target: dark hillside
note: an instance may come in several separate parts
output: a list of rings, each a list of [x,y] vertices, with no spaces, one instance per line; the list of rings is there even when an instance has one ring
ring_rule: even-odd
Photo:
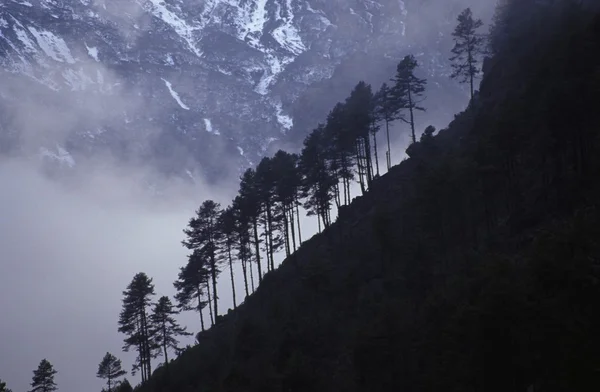
[[[598,95],[600,91],[600,16],[576,7],[542,6],[533,1],[522,1],[505,15],[506,27],[496,27],[494,44],[495,56],[488,61],[479,94],[468,109],[435,136],[425,136],[407,151],[411,157],[377,180],[366,195],[355,200],[329,229],[308,241],[277,270],[267,274],[262,285],[238,310],[223,317],[217,326],[199,336],[199,344],[183,353],[172,365],[169,378],[160,368],[141,390],[146,391],[436,391],[582,391],[600,388],[600,213],[598,209],[600,162]]]

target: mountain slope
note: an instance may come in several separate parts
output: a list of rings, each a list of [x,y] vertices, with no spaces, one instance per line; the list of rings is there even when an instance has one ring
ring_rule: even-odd
[[[499,53],[488,63],[479,98],[434,138],[424,138],[408,149],[409,158],[377,181],[365,196],[355,199],[331,228],[305,242],[279,269],[267,275],[256,293],[209,331],[198,336],[199,344],[183,353],[172,365],[168,376],[161,367],[140,391],[367,391],[400,390],[545,391],[592,390],[600,386],[596,370],[600,352],[598,302],[600,291],[597,199],[600,194],[599,116],[592,100],[600,88],[600,16],[584,9],[564,7],[562,1],[550,7],[531,1],[510,18],[510,29],[497,33]]]
[[[0,107],[6,114],[0,117],[0,130],[4,149],[20,150],[33,155],[48,150],[51,156],[60,157],[63,151],[72,155],[67,165],[85,156],[109,152],[120,159],[150,161],[167,171],[181,174],[201,167],[209,173],[233,170],[257,161],[272,144],[301,139],[332,101],[342,98],[360,75],[375,75],[378,68],[386,76],[399,58],[410,50],[419,52],[430,76],[447,77],[446,47],[456,8],[464,1],[436,2],[436,12],[426,33],[415,21],[424,20],[428,7],[419,3],[393,0],[338,2],[311,0],[169,0],[8,0],[0,3],[0,65],[3,82],[0,91]],[[454,95],[461,93],[447,83],[439,89]],[[321,96],[326,106],[310,101],[315,95]],[[35,120],[28,115],[36,111]]]

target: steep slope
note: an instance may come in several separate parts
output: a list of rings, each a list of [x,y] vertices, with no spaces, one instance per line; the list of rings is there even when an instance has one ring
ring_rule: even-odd
[[[257,161],[271,145],[302,138],[324,107],[346,95],[352,84],[364,74],[376,75],[379,69],[387,76],[399,57],[409,51],[418,52],[430,75],[446,80],[448,35],[460,1],[435,1],[436,11],[428,20],[434,28],[418,24],[433,6],[394,0],[337,2],[312,0],[214,0],[207,1],[110,0],[8,0],[0,3],[0,65],[3,82],[0,91],[2,149],[21,150],[35,155],[42,151],[69,166],[79,157],[108,152],[121,159],[151,161],[167,171],[181,174],[201,166],[208,172],[222,172],[225,165],[234,169]],[[462,93],[449,83],[443,83],[438,92],[454,95]],[[46,118],[60,112],[49,125]],[[69,160],[59,159],[66,153],[71,155]]]
[[[551,7],[531,1],[520,10],[511,28],[497,33],[499,53],[488,63],[479,98],[434,138],[425,138],[407,150],[411,157],[378,180],[365,196],[355,199],[331,228],[305,242],[279,269],[268,274],[256,293],[209,331],[198,336],[199,344],[183,353],[172,365],[169,376],[160,368],[140,391],[385,391],[389,390],[474,391],[547,391],[592,390],[600,386],[597,369],[600,352],[598,301],[600,295],[598,209],[600,162],[599,117],[593,98],[600,89],[600,15],[556,3]]]

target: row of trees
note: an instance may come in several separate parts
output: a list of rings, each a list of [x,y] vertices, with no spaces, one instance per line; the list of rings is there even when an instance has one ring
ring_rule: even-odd
[[[414,56],[408,55],[398,64],[395,76],[374,94],[370,85],[360,81],[345,101],[336,105],[330,112],[325,123],[320,125],[309,134],[299,155],[279,150],[273,157],[265,157],[255,169],[249,169],[242,175],[238,194],[230,205],[224,209],[212,200],[205,201],[196,212],[185,230],[186,239],[183,243],[191,252],[175,283],[177,304],[180,309],[198,311],[202,330],[206,329],[202,310],[208,306],[211,324],[219,318],[217,281],[224,264],[228,267],[234,308],[237,304],[233,266],[236,260],[241,263],[246,297],[255,289],[253,266],[256,266],[258,285],[262,280],[264,273],[275,268],[274,255],[283,248],[287,257],[302,243],[299,206],[303,206],[309,216],[318,216],[319,230],[332,224],[332,210],[334,205],[338,208],[351,202],[351,183],[358,181],[363,195],[380,174],[377,134],[384,125],[387,143],[386,164],[388,170],[392,167],[390,128],[395,121],[401,121],[409,125],[413,144],[417,141],[415,117],[417,112],[426,110],[422,105],[428,80],[417,76],[418,62]],[[453,77],[470,84],[472,98],[474,93],[474,81],[479,72],[478,62],[484,48],[484,38],[476,32],[482,25],[481,20],[475,20],[469,8],[458,16],[458,24],[453,34],[456,43],[452,51]]]
[[[179,312],[173,305],[169,297],[165,296],[160,297],[157,302],[152,302],[155,291],[153,281],[144,273],[137,273],[123,293],[123,304],[119,319],[119,326],[118,331],[126,335],[124,342],[123,351],[128,352],[133,346],[137,351],[138,355],[133,365],[132,374],[140,371],[143,383],[148,380],[152,372],[151,360],[164,355],[164,365],[168,374],[169,364],[169,350],[180,353],[178,337],[192,335],[178,324],[174,317]],[[117,371],[111,377],[107,377],[110,389],[110,379],[125,374]],[[110,370],[115,361],[110,358],[105,357]],[[119,365],[113,367],[120,370],[120,360]]]
[[[425,111],[423,104],[427,80],[417,76],[418,62],[414,56],[408,55],[398,64],[395,76],[374,93],[366,82],[359,82],[345,101],[336,105],[330,112],[325,123],[321,124],[306,137],[300,155],[279,151],[272,157],[264,158],[255,169],[248,169],[241,178],[239,192],[229,207],[224,208],[210,199],[201,205],[185,230],[186,239],[183,243],[191,252],[174,285],[177,291],[175,308],[168,297],[162,297],[155,303],[152,298],[155,294],[153,280],[143,273],[136,274],[124,293],[123,306],[119,319],[119,332],[126,335],[123,348],[127,353],[133,346],[138,353],[132,372],[140,371],[143,383],[151,376],[151,360],[162,355],[168,373],[169,350],[180,352],[178,337],[192,335],[177,323],[174,317],[181,310],[199,311],[201,327],[205,331],[204,309],[208,307],[212,326],[219,318],[217,280],[225,264],[229,271],[234,309],[238,303],[235,289],[234,262],[240,261],[243,273],[245,296],[250,295],[261,282],[265,273],[275,269],[275,254],[283,249],[287,257],[302,244],[302,231],[300,223],[300,205],[311,216],[317,216],[320,230],[332,224],[332,210],[334,205],[338,208],[351,202],[351,184],[356,180],[364,194],[380,174],[378,137],[379,130],[385,128],[386,144],[385,163],[388,170],[392,167],[390,126],[399,120],[409,126],[412,143],[416,142],[415,113]],[[455,42],[451,58],[453,70],[451,77],[469,85],[472,99],[475,91],[475,80],[480,72],[479,62],[484,50],[485,37],[478,33],[483,21],[474,18],[470,8],[460,14],[453,35]],[[107,391],[129,392],[132,387],[127,380],[119,381],[126,373],[119,359],[107,352],[99,366],[97,377],[107,380]],[[54,378],[56,371],[45,358],[34,373],[31,392],[54,392],[57,388]],[[11,392],[1,380],[0,392]],[[429,127],[424,136],[431,136],[433,128]],[[257,272],[255,280],[254,265]]]

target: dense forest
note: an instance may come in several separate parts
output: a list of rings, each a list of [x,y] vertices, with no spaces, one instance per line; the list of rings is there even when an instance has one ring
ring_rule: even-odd
[[[426,80],[420,76],[417,59],[409,54],[398,64],[397,73],[376,91],[360,81],[346,101],[334,106],[326,120],[306,138],[300,155],[279,151],[242,175],[238,196],[225,208],[211,200],[204,201],[185,230],[188,261],[180,270],[174,304],[165,296],[154,302],[153,279],[139,272],[125,290],[118,331],[125,335],[125,350],[134,349],[139,354],[133,369],[143,377],[137,391],[418,391],[568,391],[600,388],[600,339],[595,332],[600,329],[600,214],[597,204],[600,199],[600,147],[598,137],[600,117],[594,97],[600,92],[600,9],[594,2],[569,1],[502,0],[488,34],[484,36],[482,23],[467,9],[457,17],[454,48],[449,48],[455,79],[470,89],[471,101],[446,129],[416,129],[415,117],[426,111]],[[118,359],[108,352],[99,364],[98,377],[107,380],[107,392],[132,390]],[[198,311],[200,328],[194,347],[179,348],[178,337],[191,334],[173,318],[180,311]],[[389,143],[389,132],[400,124],[412,135],[407,158],[395,166]],[[33,391],[53,392],[55,371],[45,359],[34,373]],[[216,281],[223,272],[231,279],[234,309],[220,314]],[[303,241],[300,208],[319,221],[320,233]],[[235,293],[234,262],[242,265],[244,293]],[[275,254],[283,251],[287,259],[278,267],[275,262]],[[151,360],[163,355],[163,364],[154,370]],[[351,183],[359,183],[360,195],[351,195]]]

